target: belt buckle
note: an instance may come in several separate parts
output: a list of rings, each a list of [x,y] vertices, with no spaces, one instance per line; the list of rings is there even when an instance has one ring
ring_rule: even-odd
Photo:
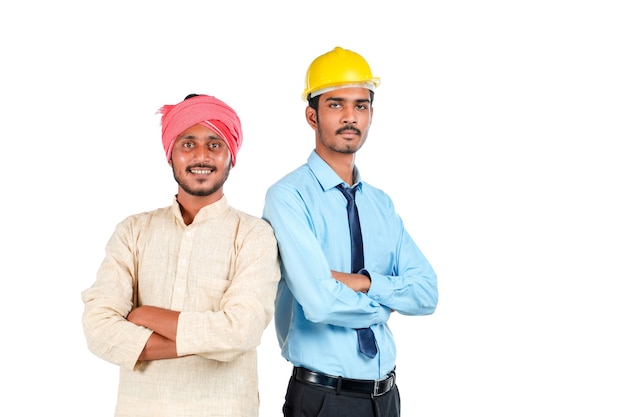
[[[388,389],[383,392],[382,393],[383,388],[387,388],[387,383],[389,379],[394,378],[394,375],[388,375],[386,378],[382,379],[374,380],[374,382],[373,393],[371,394],[371,398],[381,396],[385,394],[390,390]],[[385,383],[384,385],[383,387],[383,383]]]
[[[385,393],[380,393],[380,387],[381,389],[380,383],[385,380],[374,380],[374,385],[373,390],[372,397],[377,397],[382,395]]]

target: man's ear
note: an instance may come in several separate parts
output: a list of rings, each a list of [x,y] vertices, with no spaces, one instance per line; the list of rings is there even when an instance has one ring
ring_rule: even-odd
[[[311,106],[307,106],[305,109],[305,116],[308,124],[315,130],[317,130],[318,126],[317,115],[317,111],[313,108]]]

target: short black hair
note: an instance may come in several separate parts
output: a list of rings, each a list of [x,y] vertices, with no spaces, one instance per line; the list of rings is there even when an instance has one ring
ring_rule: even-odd
[[[319,99],[322,95],[318,95],[314,97],[312,97],[309,93],[308,100],[308,105],[313,108],[317,113],[319,106]],[[370,103],[373,104],[374,98],[374,91],[370,90]]]

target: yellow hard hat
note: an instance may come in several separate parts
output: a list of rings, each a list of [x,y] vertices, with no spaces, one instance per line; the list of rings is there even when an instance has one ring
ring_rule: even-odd
[[[344,49],[340,47],[335,47],[334,49],[316,58],[310,65],[307,71],[305,82],[306,86],[302,96],[304,100],[308,99],[309,94],[318,95],[336,88],[346,86],[361,86],[372,90],[380,84],[380,78],[373,76],[369,65],[365,59],[360,55],[352,51]]]

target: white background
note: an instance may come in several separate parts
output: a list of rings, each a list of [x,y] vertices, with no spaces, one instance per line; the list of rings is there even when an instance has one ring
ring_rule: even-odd
[[[225,190],[231,205],[260,216],[266,187],[304,162],[314,144],[313,133],[304,121],[304,102],[300,99],[306,68],[312,59],[338,45],[362,53],[382,82],[376,94],[374,123],[357,163],[365,179],[390,193],[409,230],[439,274],[441,304],[430,317],[393,317],[391,324],[398,342],[398,369],[404,416],[626,416],[625,272],[626,227],[625,178],[626,16],[618,1],[309,1],[152,1],[65,2],[61,1],[3,2],[0,8],[0,110],[3,142],[1,226],[2,252],[2,415],[113,416],[118,368],[89,353],[82,333],[80,292],[92,284],[114,225],[129,214],[169,205],[177,188],[161,148],[158,107],[179,102],[189,93],[210,93],[236,108],[243,122],[244,143]],[[261,417],[278,416],[291,367],[281,358],[271,323],[259,349]]]

